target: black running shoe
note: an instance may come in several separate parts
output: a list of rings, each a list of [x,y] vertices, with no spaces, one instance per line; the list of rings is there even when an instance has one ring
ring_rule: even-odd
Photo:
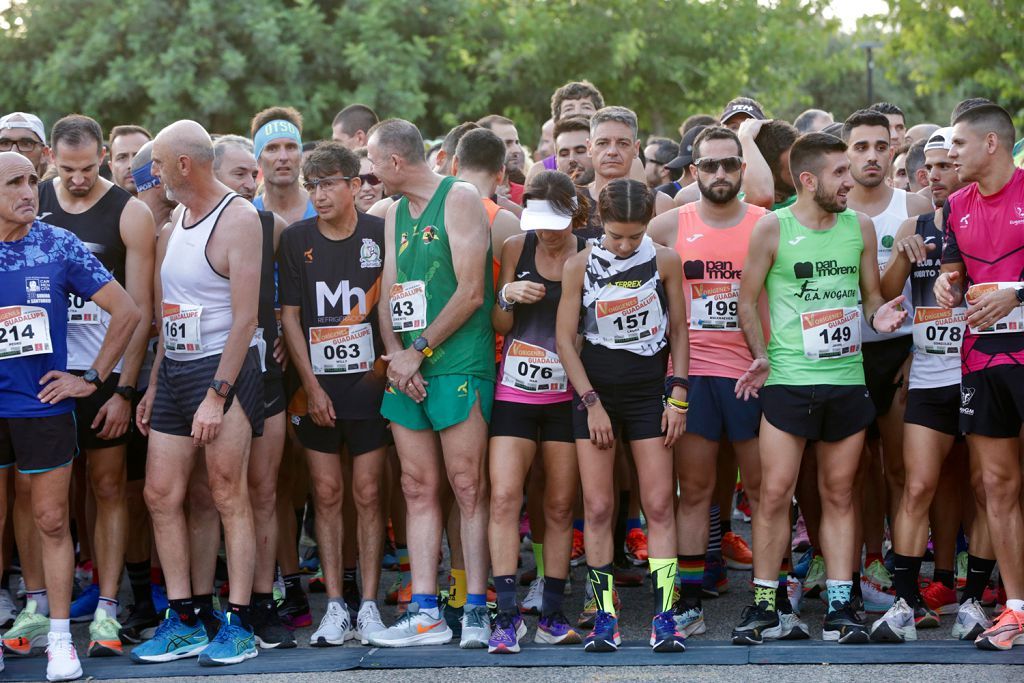
[[[142,602],[129,607],[128,614],[123,623],[119,633],[122,640],[130,643],[137,644],[152,638],[161,620],[151,602]]]
[[[751,605],[744,608],[739,625],[732,631],[732,643],[738,645],[754,645],[763,643],[765,638],[772,639],[778,638],[781,634],[781,627],[778,613],[774,610],[769,610],[767,602],[763,601],[755,605]]]
[[[842,644],[861,644],[870,642],[869,630],[849,602],[843,603],[836,601],[831,604],[831,610],[825,617],[823,627],[823,641],[836,641]]]
[[[291,631],[286,628],[281,622],[275,602],[271,600],[267,600],[259,604],[254,605],[251,611],[251,622],[258,646],[262,649],[287,649],[296,647],[296,641]]]

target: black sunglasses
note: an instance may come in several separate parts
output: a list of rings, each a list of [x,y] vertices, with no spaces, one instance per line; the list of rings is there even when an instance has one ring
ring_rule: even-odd
[[[701,158],[696,160],[694,164],[700,172],[709,174],[717,172],[719,166],[727,173],[733,173],[739,171],[743,162],[742,158],[738,156],[730,156],[716,159],[712,158]]]

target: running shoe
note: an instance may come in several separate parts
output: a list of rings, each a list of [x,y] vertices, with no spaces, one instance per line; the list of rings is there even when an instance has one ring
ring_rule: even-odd
[[[702,596],[709,598],[718,598],[720,594],[728,591],[729,584],[725,562],[723,560],[722,555],[716,553],[714,554],[708,554],[705,559],[705,567],[702,586]]]
[[[162,614],[168,609],[169,605],[165,587],[159,584],[151,584],[150,595],[151,593],[151,599],[154,609],[157,614]]]
[[[864,603],[864,609],[867,613],[884,614],[893,604],[895,600],[895,594],[881,588],[866,576],[862,576],[860,580],[861,595]],[[876,561],[874,564],[881,566],[881,563]]]
[[[382,555],[381,569],[387,571],[398,571],[397,551],[394,542],[386,535],[384,543]]]
[[[793,610],[788,600],[777,594],[776,599],[776,610],[778,614],[780,626],[779,634],[775,639],[782,640],[804,640],[810,637],[809,627]]]
[[[3,649],[12,656],[30,656],[34,650],[41,650],[48,645],[47,635],[49,631],[49,618],[37,613],[37,601],[30,599],[23,610],[19,613],[10,629],[3,636]]]
[[[563,613],[557,612],[547,616],[543,616],[539,619],[534,641],[536,643],[555,645],[577,644],[582,642],[582,637],[571,625]]]
[[[646,535],[641,528],[632,528],[627,535],[624,544],[624,550],[627,560],[635,566],[644,566],[648,561],[649,556],[648,551],[648,540]]]
[[[571,556],[570,557],[570,563],[572,567],[577,567],[586,563],[586,556],[583,532],[574,528],[573,531]]]
[[[462,629],[459,646],[463,649],[475,649],[488,647],[488,643],[491,632],[490,615],[486,606],[473,606],[468,604],[464,606],[462,621]]]
[[[629,588],[642,586],[646,576],[646,571],[640,567],[632,566],[623,566],[615,565],[613,568],[614,586]]]
[[[804,579],[804,593],[805,597],[812,598],[816,597],[826,589],[826,568],[824,558],[821,554],[815,554],[812,558]]]
[[[577,623],[578,628],[585,629],[590,629],[594,627],[595,622],[598,611],[598,607],[596,599],[591,592],[592,588],[588,580],[586,589],[587,599]],[[617,589],[613,589],[613,605],[617,612],[621,609],[621,603]]]
[[[781,633],[781,625],[777,610],[768,610],[768,603],[763,601],[755,605],[749,605],[745,607],[741,615],[741,622],[732,630],[732,643],[736,645],[754,645],[761,644],[766,639],[776,639]]]
[[[947,587],[939,581],[933,581],[921,593],[922,598],[929,609],[940,615],[945,615],[956,614],[959,609],[959,601],[955,590]]]
[[[48,659],[47,668],[47,681],[62,681],[75,680],[81,677],[83,673],[80,662],[70,633],[49,633],[47,639],[48,644],[46,650]]]
[[[493,654],[513,654],[521,652],[519,641],[527,634],[527,626],[518,612],[499,612],[496,617],[487,643],[488,653]]]
[[[100,595],[99,586],[95,584],[89,584],[75,600],[71,603],[70,612],[70,620],[75,623],[91,621],[97,609]]]
[[[410,603],[406,612],[399,617],[395,624],[381,632],[367,638],[370,645],[381,647],[405,647],[421,645],[443,645],[451,641],[453,636],[444,619],[439,616],[434,616],[427,612],[421,611],[417,603]]]
[[[655,653],[685,652],[685,637],[677,628],[672,610],[656,614],[652,621],[650,644]]]
[[[519,576],[519,585],[525,587],[529,586],[538,578],[537,571],[537,566],[532,567],[522,571]]]
[[[132,649],[129,658],[138,663],[161,663],[198,655],[210,644],[203,624],[199,622],[192,626],[184,624],[173,610],[168,609],[163,620],[152,638]]]
[[[702,606],[687,605],[677,602],[673,615],[676,629],[685,638],[695,635],[700,635],[706,633],[707,628],[704,618]]]
[[[803,594],[804,594],[804,586],[801,580],[795,576],[790,575],[787,580],[787,598],[793,613],[799,615],[801,611]]]
[[[284,599],[278,606],[278,613],[282,623],[290,630],[294,630],[312,625],[312,617],[308,600],[304,593],[294,593],[291,595],[286,594]]]
[[[308,586],[308,593],[326,593],[326,586],[324,580],[322,567],[309,579]]]
[[[804,552],[810,549],[811,545],[804,517],[801,512],[798,518],[794,529],[791,548],[797,552]]]
[[[443,617],[445,621],[452,633],[452,638],[461,638],[462,628],[462,619],[464,612],[464,607],[455,607],[450,605],[447,599],[443,599],[443,605],[439,605],[442,610]]]
[[[813,548],[808,548],[807,550],[803,551],[792,568],[791,575],[803,580],[806,576],[808,571],[814,554]]]
[[[357,629],[355,637],[359,639],[362,645],[369,645],[369,638],[379,634],[386,630],[386,626],[383,623],[377,604],[372,601],[367,601],[362,604],[358,612],[356,621]]]
[[[148,602],[133,604],[128,609],[128,614],[122,625],[119,635],[122,640],[130,643],[137,644],[152,637],[161,622],[152,603]]]
[[[955,586],[957,590],[961,590],[966,587],[966,580],[968,569],[968,551],[962,551],[957,554],[955,560]]]
[[[969,599],[960,605],[952,631],[952,637],[961,640],[974,640],[983,632],[992,627],[993,623],[986,614],[983,605],[976,599]]]
[[[981,600],[981,604],[987,607],[995,607],[999,612],[999,606],[1005,604],[1007,598],[1004,586],[1001,583],[997,585],[991,582],[990,585],[985,589]]]
[[[878,643],[900,643],[917,640],[917,635],[915,611],[903,598],[898,598],[884,615],[872,624],[870,632],[870,641]]]
[[[222,623],[216,636],[202,652],[199,656],[199,665],[204,666],[220,666],[236,664],[255,657],[258,655],[255,637],[252,631],[242,625],[237,614],[230,612],[222,616],[219,612]]]
[[[529,516],[526,510],[524,509],[521,514],[519,522],[519,534],[522,545],[524,543],[531,538],[531,531],[529,519]]]
[[[340,646],[355,636],[352,630],[349,611],[344,604],[329,600],[326,607],[326,612],[317,629],[310,637],[310,646],[315,647]]]
[[[728,568],[731,569],[746,570],[751,569],[753,560],[752,553],[749,547],[742,537],[731,531],[725,534],[722,539],[722,555]]]
[[[251,622],[257,645],[262,649],[288,649],[296,647],[296,641],[294,635],[285,627],[281,621],[276,604],[271,599],[262,603],[254,604],[251,611]]]
[[[305,559],[301,559],[299,565],[300,572],[306,574],[316,574],[320,569],[320,561],[317,554],[314,554]]]
[[[223,616],[214,606],[204,605],[195,609],[195,614],[206,630],[208,640],[212,642],[217,635],[223,623]]]
[[[89,627],[90,642],[87,652],[88,657],[119,656],[123,654],[123,646],[119,634],[121,626],[116,620],[110,617],[102,610],[97,610],[94,618]]]
[[[979,649],[988,650],[1009,650],[1015,645],[1024,644],[1024,611],[1005,609],[993,625],[981,633],[975,640],[975,644]]]
[[[752,518],[752,509],[749,502],[749,499],[744,489],[740,488],[736,492],[734,509],[731,514],[732,518],[748,523],[750,523]]]
[[[823,641],[836,641],[842,644],[861,644],[870,642],[870,635],[868,629],[861,620],[851,603],[840,603],[836,602],[831,605],[834,609],[825,616],[823,627]]]
[[[602,611],[596,613],[594,627],[584,640],[584,652],[615,652],[621,644],[621,637],[619,631],[617,618],[609,613]]]
[[[543,605],[544,577],[537,577],[530,585],[529,589],[520,609],[522,614],[539,615]]]
[[[882,561],[875,559],[865,568],[862,577],[862,585],[865,580],[869,581],[882,590],[887,591],[892,588],[893,584],[892,575],[886,568]]]
[[[93,583],[94,567],[92,560],[85,560],[87,561],[77,563],[75,567],[74,580],[79,586],[87,586]]]
[[[6,588],[0,590],[0,628],[7,628],[13,625],[14,620],[18,612],[10,593]]]

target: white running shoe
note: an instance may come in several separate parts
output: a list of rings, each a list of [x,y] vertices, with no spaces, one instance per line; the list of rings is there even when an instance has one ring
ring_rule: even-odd
[[[892,607],[895,602],[895,595],[880,588],[875,582],[863,577],[860,581],[864,607],[864,611],[868,613],[880,614],[884,614]]]
[[[360,607],[357,617],[357,636],[363,645],[369,645],[369,640],[371,637],[381,633],[387,629],[382,620],[380,614],[377,604],[374,602],[364,602]]]
[[[881,642],[900,643],[917,640],[917,632],[914,611],[902,597],[895,601],[882,617],[874,622],[871,628],[870,637],[872,642]]]
[[[969,599],[959,606],[955,622],[952,628],[952,637],[961,640],[973,640],[984,631],[992,627],[993,623],[988,617],[981,603],[975,599]]]
[[[48,659],[47,670],[47,681],[60,681],[75,680],[81,677],[83,673],[79,659],[70,633],[59,633],[49,632],[48,637],[48,645],[46,650]]]
[[[799,615],[801,610],[803,594],[804,594],[804,586],[801,580],[794,576],[790,575],[787,580],[787,595],[794,614]]]
[[[0,590],[0,627],[7,628],[12,626],[18,612],[8,589],[4,588]]]
[[[327,610],[318,628],[310,637],[310,645],[314,647],[322,647],[343,645],[346,641],[354,637],[351,627],[350,616],[346,606],[342,603],[331,601],[327,603]]]
[[[406,612],[398,618],[395,624],[381,632],[367,638],[370,645],[381,647],[404,647],[424,645],[446,644],[451,641],[453,634],[443,617],[439,615],[437,609],[429,611],[421,611],[417,603],[413,602],[408,605]]]
[[[531,582],[526,596],[521,605],[521,611],[523,614],[540,615],[543,604],[544,580],[543,576],[539,576]]]
[[[466,604],[462,619],[462,631],[460,643],[460,648],[467,649],[488,648],[491,632],[490,616],[486,606],[473,606]]]

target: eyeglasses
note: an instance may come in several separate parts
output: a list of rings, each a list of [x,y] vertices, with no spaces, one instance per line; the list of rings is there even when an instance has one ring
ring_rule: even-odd
[[[717,172],[719,166],[727,173],[733,173],[739,171],[743,162],[742,158],[738,156],[730,156],[717,159],[709,158],[702,158],[695,161],[694,164],[700,172],[709,174]]]
[[[362,181],[362,182],[371,186],[375,186],[381,183],[381,181],[375,174],[371,173],[363,174],[358,176]]]
[[[351,181],[355,176],[330,176],[330,177],[315,179],[306,179],[303,183],[303,187],[307,193],[312,195],[318,187],[328,191],[332,190],[339,182],[346,181]]]
[[[9,151],[16,146],[19,152],[28,153],[33,151],[43,143],[29,138],[23,138],[15,140],[4,138],[0,138],[0,151]]]

